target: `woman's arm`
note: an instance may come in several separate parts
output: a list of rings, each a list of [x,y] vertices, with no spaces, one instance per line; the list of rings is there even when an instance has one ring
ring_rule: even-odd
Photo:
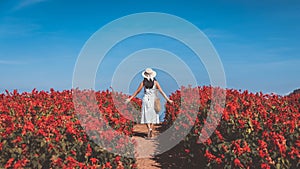
[[[141,82],[138,88],[130,98],[126,99],[126,103],[130,102],[142,89],[143,87],[143,82]]]
[[[162,89],[157,81],[155,81],[156,86],[159,91],[163,96],[169,103],[173,103],[173,101],[168,98]]]

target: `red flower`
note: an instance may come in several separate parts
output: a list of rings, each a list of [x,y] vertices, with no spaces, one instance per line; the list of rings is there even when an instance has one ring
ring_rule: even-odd
[[[256,120],[251,120],[251,122],[253,125],[255,130],[262,130],[262,127],[261,127],[259,122]]]
[[[217,164],[221,164],[222,163],[222,159],[220,158],[216,158],[216,160]]]
[[[91,158],[90,160],[92,163],[93,164],[97,163],[98,159],[94,158]]]
[[[115,161],[120,161],[121,160],[121,156],[116,156]]]
[[[223,117],[225,121],[228,121],[230,119],[229,114],[227,110],[224,110]]]
[[[28,159],[24,158],[25,159],[19,160],[17,161],[14,166],[14,169],[22,168],[26,166],[26,164],[30,161]]]
[[[297,141],[296,139],[296,141],[295,145],[300,148],[300,135]]]
[[[245,141],[244,140],[244,144],[243,148],[244,152],[246,152],[250,153],[251,151],[251,150],[247,142]]]
[[[92,151],[90,144],[88,144],[87,147],[85,156],[89,157],[90,155],[91,157]]]
[[[209,137],[205,142],[207,145],[211,145],[212,143],[211,139]]]
[[[266,142],[262,140],[258,140],[259,145],[261,149],[267,148],[267,143]]]
[[[56,159],[52,157],[51,160],[53,164],[60,166],[62,165],[62,159],[58,157]]]
[[[228,150],[227,146],[223,144],[222,147],[225,152],[229,151]]]
[[[262,163],[261,166],[262,169],[270,169],[270,166],[268,164],[264,163]]]
[[[240,128],[244,128],[244,126],[246,122],[243,120],[239,119],[238,121],[240,125]]]
[[[212,160],[216,159],[216,156],[212,154],[207,150],[206,150],[204,155],[207,159],[208,158],[209,161],[213,161]]]
[[[292,157],[290,158],[295,159],[295,155],[297,158],[300,158],[300,150],[294,147],[292,147],[290,152],[288,154]]]
[[[18,135],[16,139],[11,142],[13,143],[17,143],[23,140],[22,139],[20,136],[19,136]]]
[[[76,156],[76,152],[73,150],[69,151],[75,156]]]
[[[219,132],[221,131],[215,130],[215,132],[220,141],[223,141],[224,139],[221,133]]]
[[[259,155],[262,159],[263,158],[266,156],[267,156],[267,152],[264,150],[259,150]]]
[[[7,162],[4,167],[6,168],[10,168],[14,160],[14,158],[10,158]]]
[[[72,157],[70,156],[69,155],[66,159],[69,165],[72,165],[69,167],[73,167],[77,165],[78,161]]]
[[[106,168],[112,168],[111,164],[109,163],[111,162],[106,162],[105,167]]]
[[[238,158],[235,158],[234,161],[235,166],[242,167],[243,167],[243,166]]]

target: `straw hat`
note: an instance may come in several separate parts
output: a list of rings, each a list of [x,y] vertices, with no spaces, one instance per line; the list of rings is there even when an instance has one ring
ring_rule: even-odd
[[[153,79],[156,75],[156,72],[150,68],[146,68],[145,71],[142,72],[142,76],[145,78],[150,79],[150,77],[153,81]]]

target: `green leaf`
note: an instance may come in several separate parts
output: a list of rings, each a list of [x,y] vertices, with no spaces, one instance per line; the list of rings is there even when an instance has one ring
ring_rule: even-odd
[[[281,169],[281,166],[278,162],[276,165],[276,169]]]
[[[16,152],[18,152],[18,154],[21,154],[22,152],[22,148],[18,148],[17,147]]]
[[[216,148],[214,147],[212,147],[213,152],[216,152],[214,153],[218,152]]]

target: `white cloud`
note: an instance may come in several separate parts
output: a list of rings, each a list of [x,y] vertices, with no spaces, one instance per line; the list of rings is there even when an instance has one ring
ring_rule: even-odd
[[[208,38],[221,39],[235,38],[237,36],[227,31],[223,30],[210,28],[207,28],[202,30]]]
[[[39,30],[41,26],[37,24],[31,23],[13,22],[3,23],[0,27],[0,32],[1,38],[5,37],[16,36],[24,36],[32,34],[32,32]]]
[[[0,60],[0,64],[5,65],[18,65],[27,64],[24,62],[20,61],[6,60]]]
[[[19,10],[25,7],[36,4],[42,2],[47,1],[45,0],[24,0],[22,1],[13,8],[13,10]]]

